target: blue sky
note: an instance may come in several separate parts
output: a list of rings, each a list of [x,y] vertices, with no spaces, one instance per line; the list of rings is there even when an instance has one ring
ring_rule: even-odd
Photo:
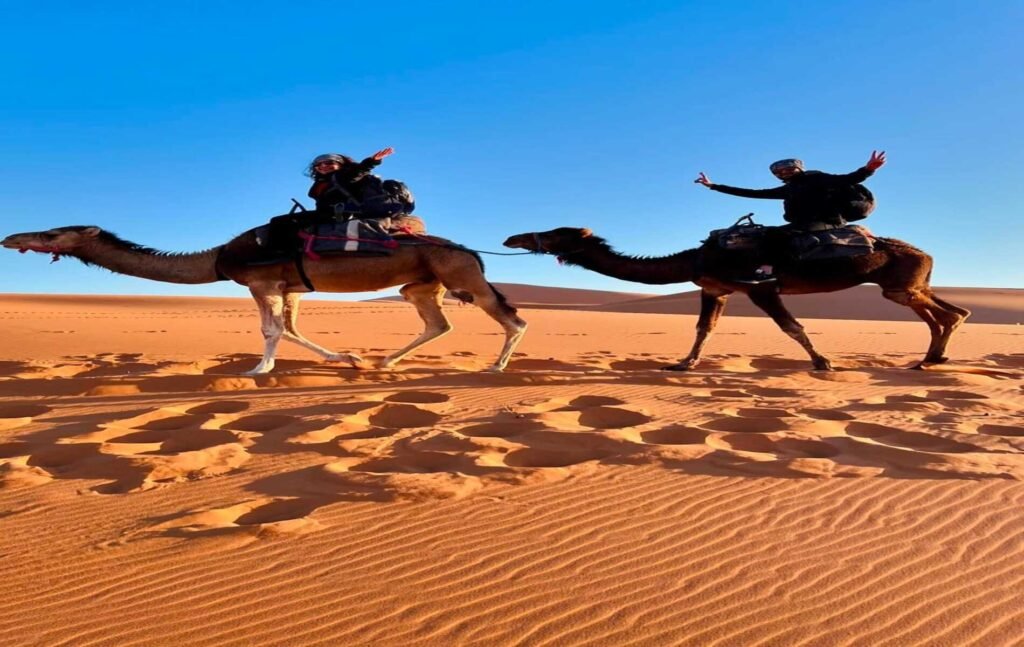
[[[407,181],[432,232],[480,249],[497,250],[509,234],[564,226],[588,226],[626,253],[660,255],[695,246],[708,233],[753,210],[761,222],[780,223],[781,204],[715,194],[691,182],[702,169],[716,182],[756,188],[774,185],[766,164],[781,157],[800,156],[810,168],[846,173],[865,163],[872,149],[886,149],[890,163],[868,182],[880,205],[865,224],[879,234],[908,240],[935,255],[935,285],[1023,288],[1021,182],[1024,165],[1024,51],[1018,31],[1024,19],[1021,2],[625,2],[527,1],[512,3],[454,2],[339,2],[4,2],[0,36],[0,211],[1,234],[72,224],[96,224],[134,241],[174,252],[212,247],[284,210],[309,187],[302,168],[319,152],[338,151],[360,158],[390,144],[398,150],[378,171]],[[123,277],[68,261],[52,265],[41,255],[24,256],[0,252],[0,292],[243,295],[238,285],[178,286]],[[695,287],[626,284],[538,257],[488,257],[488,276],[495,281],[666,293]]]

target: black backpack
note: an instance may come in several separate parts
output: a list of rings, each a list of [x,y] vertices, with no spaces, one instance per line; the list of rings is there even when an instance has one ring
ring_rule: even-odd
[[[415,199],[413,194],[406,184],[400,181],[392,179],[388,179],[383,181],[382,187],[385,193],[399,203],[404,207],[403,211],[406,213],[412,213],[415,208]]]
[[[859,183],[845,186],[835,191],[833,198],[840,213],[847,222],[862,220],[872,213],[876,205],[875,197],[865,185]]]

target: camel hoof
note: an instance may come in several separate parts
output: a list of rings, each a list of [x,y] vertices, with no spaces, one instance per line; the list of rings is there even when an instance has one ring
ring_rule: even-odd
[[[495,374],[504,372],[504,367],[496,365],[485,368],[482,372],[487,373],[491,373]]]
[[[663,367],[661,370],[670,371],[676,371],[678,372],[691,370],[693,368],[697,365],[697,362],[684,361],[676,364]]]
[[[267,374],[273,370],[273,366],[264,368],[262,367],[257,367],[251,370],[241,373],[241,375],[246,376],[255,376]]]
[[[372,364],[371,366],[378,369],[391,369],[397,364],[397,360],[391,360],[387,358],[384,358]]]
[[[828,371],[834,370],[830,360],[824,357],[813,360],[813,365],[815,370]]]
[[[325,361],[330,362],[348,362],[352,368],[361,369],[373,367],[357,354],[341,353],[335,353],[325,358]]]

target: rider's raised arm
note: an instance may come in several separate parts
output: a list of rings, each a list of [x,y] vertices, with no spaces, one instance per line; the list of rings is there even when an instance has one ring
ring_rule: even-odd
[[[842,183],[855,184],[860,183],[872,176],[877,169],[882,167],[886,162],[886,155],[885,151],[876,151],[872,152],[871,156],[867,163],[862,167],[851,173],[840,175],[825,174],[832,180]]]
[[[850,173],[844,174],[832,174],[822,173],[822,175],[827,176],[831,182],[841,184],[855,184],[862,183],[874,174],[874,170],[864,166]]]
[[[735,196],[752,198],[767,199],[783,199],[787,197],[786,187],[782,186],[769,189],[749,189],[717,184],[712,184],[707,187],[713,190]]]

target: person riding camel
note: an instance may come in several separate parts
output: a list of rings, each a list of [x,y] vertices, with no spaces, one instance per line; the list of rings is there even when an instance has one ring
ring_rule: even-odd
[[[849,221],[865,218],[874,206],[869,194],[862,193],[855,195],[850,189],[873,175],[876,170],[886,163],[885,152],[873,151],[869,161],[862,167],[852,173],[837,175],[816,171],[805,171],[803,162],[797,159],[784,159],[769,165],[770,172],[783,182],[783,186],[767,189],[747,189],[712,183],[706,174],[701,172],[694,182],[705,186],[712,190],[741,197],[783,200],[784,218],[793,229],[812,229],[819,223],[828,226],[843,226]]]
[[[314,180],[307,195],[315,200],[317,213],[324,216],[348,216],[364,218],[383,218],[402,212],[405,208],[390,197],[383,188],[383,181],[372,173],[382,160],[394,153],[394,149],[388,146],[357,163],[351,158],[342,154],[330,153],[317,156],[311,163],[306,174]]]
[[[784,212],[783,217],[789,224],[779,228],[786,237],[793,231],[817,231],[845,226],[848,222],[865,218],[874,208],[874,199],[870,192],[860,184],[886,163],[885,152],[873,151],[869,160],[864,166],[848,174],[832,174],[812,170],[806,171],[802,161],[797,159],[785,159],[772,163],[769,168],[773,175],[783,182],[782,186],[766,189],[748,189],[713,183],[703,171],[693,182],[725,194],[751,198],[783,200]],[[771,266],[763,264],[755,273],[755,280],[742,282],[751,283],[771,281]]]
[[[316,210],[311,212],[302,211],[271,218],[269,235],[271,256],[286,255],[294,252],[294,246],[299,230],[315,223],[341,219],[375,220],[383,231],[394,230],[419,234],[426,233],[422,219],[410,214],[416,208],[412,194],[403,183],[393,180],[383,180],[371,172],[387,157],[394,153],[393,147],[386,147],[359,162],[350,157],[337,153],[322,154],[314,158],[305,172],[313,181],[307,195],[315,200]]]

